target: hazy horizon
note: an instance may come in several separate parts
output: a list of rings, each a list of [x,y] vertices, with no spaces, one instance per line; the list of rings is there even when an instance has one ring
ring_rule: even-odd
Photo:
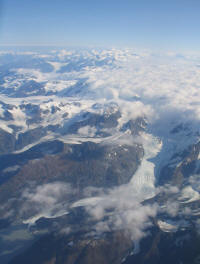
[[[0,28],[1,46],[52,46],[99,47],[131,47],[158,50],[189,51],[199,51],[200,41],[199,31],[200,25],[200,18],[199,16],[200,4],[197,0],[187,1],[174,0],[166,1],[153,0],[151,1],[144,0],[106,1],[104,0],[100,2],[88,0],[84,1],[67,1],[61,0],[56,2],[51,0],[35,1],[31,0],[27,1],[23,0],[16,1],[8,0],[1,0],[1,13]]]

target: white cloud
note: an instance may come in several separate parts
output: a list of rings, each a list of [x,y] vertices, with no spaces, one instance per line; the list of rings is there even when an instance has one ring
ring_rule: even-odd
[[[103,67],[98,71],[86,71],[82,74],[88,79],[90,89],[94,92],[97,99],[104,99],[117,101],[126,114],[130,113],[130,117],[146,114],[149,117],[160,117],[160,118],[173,108],[173,113],[178,112],[182,117],[187,113],[192,119],[195,118],[200,119],[200,109],[197,105],[200,94],[199,84],[200,82],[199,68],[196,66],[196,62],[186,59],[181,60],[167,56],[163,55],[158,57],[154,56],[149,56],[137,58],[131,56],[131,52],[126,54],[127,59],[125,63],[119,61],[115,62],[118,67]],[[139,102],[134,102],[134,98],[139,98]]]
[[[89,126],[85,126],[78,129],[78,134],[80,134],[82,136],[90,137],[94,137],[96,133],[97,129],[94,127]]]
[[[111,66],[107,65],[100,67],[87,67],[79,72],[61,74],[57,72],[49,73],[44,73],[34,70],[19,69],[18,72],[28,79],[34,79],[40,82],[47,82],[46,89],[58,90],[67,89],[81,79],[86,81],[87,85],[81,88],[81,95],[77,94],[75,98],[80,104],[69,104],[70,98],[53,97],[53,104],[57,101],[69,103],[65,109],[70,119],[83,111],[96,111],[91,107],[95,103],[103,104],[111,102],[115,102],[119,105],[122,115],[119,121],[121,126],[129,120],[142,116],[147,118],[149,122],[149,134],[145,133],[134,139],[129,135],[122,137],[119,131],[113,130],[118,136],[116,141],[118,144],[138,142],[143,144],[145,148],[145,157],[140,167],[129,184],[105,192],[101,189],[89,188],[85,189],[86,199],[76,202],[72,206],[85,206],[92,218],[97,220],[95,226],[96,232],[101,232],[118,229],[128,229],[131,233],[134,240],[139,240],[146,234],[145,230],[151,223],[150,219],[156,215],[157,209],[173,217],[179,214],[180,208],[180,201],[173,201],[180,191],[177,187],[169,185],[155,189],[155,166],[151,159],[156,157],[155,163],[161,167],[170,160],[173,153],[179,152],[181,147],[185,148],[198,138],[196,131],[199,131],[200,109],[199,99],[200,95],[200,69],[197,65],[197,61],[190,58],[177,59],[176,54],[160,55],[141,54],[134,56],[130,50],[123,51],[112,50],[109,51],[86,53],[91,58],[97,54],[102,58],[114,58],[115,62]],[[67,209],[69,205],[67,201],[68,197],[74,193],[69,185],[61,183],[48,183],[31,190],[25,190],[23,194],[24,204],[22,214],[34,217],[43,214],[50,216]],[[192,177],[188,180],[192,186],[186,186],[181,192],[180,200],[186,199],[190,201],[199,199],[199,191],[198,178]],[[165,208],[161,210],[155,205],[143,205],[143,201],[158,192],[163,193],[170,198],[164,204]],[[178,123],[183,123],[192,122],[191,132],[196,136],[188,136],[188,131],[178,135],[169,133]],[[95,127],[85,126],[78,130],[79,135],[83,137],[95,135],[96,131]],[[53,65],[58,69],[66,58],[77,55],[64,50],[57,54],[62,63]],[[163,143],[159,143],[157,138],[151,139],[150,132],[160,137]],[[184,213],[188,214],[192,212],[187,208]],[[115,138],[110,136],[109,143]],[[56,117],[59,123],[63,120]]]
[[[167,202],[166,200],[165,207],[166,205],[165,211],[169,216],[173,217],[177,216],[177,215],[179,212],[179,203],[175,201],[169,200]]]
[[[150,218],[155,217],[157,209],[156,205],[144,205],[140,202],[138,197],[133,190],[127,186],[123,186],[114,189],[105,194],[98,199],[90,201],[88,199],[85,205],[87,210],[93,219],[97,221],[94,227],[97,233],[100,233],[108,231],[119,230],[123,229],[131,234],[134,241],[138,241],[147,234],[145,231],[147,227],[151,226],[151,222]]]
[[[21,217],[25,223],[29,223],[33,224],[37,220],[42,217],[54,217],[63,215],[67,213],[68,203],[74,193],[74,191],[69,184],[62,182],[52,182],[54,183],[49,183],[38,186],[35,189],[34,187],[25,189],[22,195],[23,204],[20,213]]]

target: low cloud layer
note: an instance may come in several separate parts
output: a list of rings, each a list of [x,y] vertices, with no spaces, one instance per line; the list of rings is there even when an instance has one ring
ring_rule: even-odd
[[[49,183],[37,186],[38,187],[29,188],[25,189],[22,195],[23,204],[20,212],[22,220],[26,223],[34,223],[38,219],[43,216],[48,218],[49,217],[53,217],[67,213],[67,206],[70,200],[70,196],[74,195],[74,191],[70,185],[63,182],[52,182],[54,183]]]
[[[183,205],[200,199],[200,187],[196,183],[200,180],[198,175],[190,177],[185,187],[181,190],[174,186],[167,185],[163,187],[155,188],[156,174],[165,164],[169,164],[173,155],[182,152],[199,139],[200,103],[200,57],[185,56],[181,57],[171,53],[165,54],[140,53],[135,55],[133,51],[129,50],[120,51],[114,50],[104,52],[92,51],[80,56],[72,52],[63,50],[58,53],[54,52],[47,58],[55,69],[49,73],[43,73],[38,69],[17,69],[17,74],[21,75],[21,79],[8,80],[3,84],[5,89],[14,85],[18,88],[25,77],[29,80],[33,79],[39,82],[45,82],[46,91],[57,92],[51,102],[39,97],[33,101],[47,108],[53,104],[63,109],[60,113],[67,114],[66,119],[60,118],[59,110],[54,120],[56,125],[64,122],[63,129],[68,125],[68,121],[78,120],[83,112],[99,112],[94,107],[95,103],[103,107],[112,102],[118,105],[121,113],[118,126],[108,131],[118,134],[116,144],[140,143],[144,146],[145,152],[144,158],[139,169],[128,184],[106,191],[90,187],[84,190],[85,199],[71,203],[71,198],[76,192],[67,183],[59,182],[50,183],[24,190],[22,197],[23,205],[20,213],[23,220],[28,223],[32,223],[42,216],[49,217],[65,214],[72,207],[84,206],[94,223],[90,232],[96,234],[108,231],[123,229],[130,232],[134,241],[138,241],[147,235],[146,229],[152,225],[152,218],[159,214],[174,218],[180,215],[180,210],[182,216],[188,216],[194,213],[187,205],[183,207]],[[128,120],[143,116],[148,121],[146,132],[134,138],[129,134],[125,135],[120,129]],[[97,131],[95,126],[86,125],[78,129],[78,137],[94,137]],[[158,194],[168,198],[161,204],[154,203],[144,204],[145,200]],[[67,66],[70,60],[74,62],[76,58],[80,65],[76,68],[72,62],[72,71],[59,72],[62,66]],[[107,58],[108,63],[97,64],[97,56],[102,61]],[[54,122],[49,116],[46,120],[46,124]],[[180,135],[177,128],[178,125],[182,125]],[[106,143],[110,144],[113,139],[109,137]],[[69,232],[69,228],[65,228],[65,232]],[[199,227],[199,220],[195,224]],[[12,99],[12,104],[17,99]],[[174,166],[180,161],[175,161]],[[25,115],[21,115],[23,120]],[[68,93],[69,97],[64,96]]]
[[[139,200],[138,202],[138,197],[131,188],[128,191],[128,187],[119,187],[102,196],[98,199],[90,204],[89,200],[87,205],[86,203],[86,208],[89,213],[93,219],[97,221],[97,222],[94,228],[97,234],[102,234],[100,233],[116,230],[120,230],[122,229],[130,233],[134,241],[138,241],[146,235],[145,230],[147,227],[151,226],[151,217],[155,217],[157,209],[155,204],[153,205],[143,205]]]

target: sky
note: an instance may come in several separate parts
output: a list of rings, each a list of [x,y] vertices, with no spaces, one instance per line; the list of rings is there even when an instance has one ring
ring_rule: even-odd
[[[28,45],[32,46],[36,45],[69,46],[121,46],[177,50],[200,50],[200,1],[198,0],[108,0],[15,0],[0,0],[0,45]]]

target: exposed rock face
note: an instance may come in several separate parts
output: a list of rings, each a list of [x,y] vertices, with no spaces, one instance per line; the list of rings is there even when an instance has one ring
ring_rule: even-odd
[[[41,53],[0,53],[0,249],[0,264],[25,264],[29,263],[50,264],[170,264],[199,264],[200,188],[200,144],[198,88],[199,70],[196,65],[196,61],[187,56],[186,61],[178,60],[172,54],[161,62],[161,55],[136,54],[128,50],[120,51],[114,49],[109,51],[103,50],[68,51],[63,50]],[[192,83],[184,77],[187,69],[192,77]],[[192,93],[188,93],[188,85],[192,87]]]
[[[15,147],[15,139],[14,135],[5,131],[1,129],[0,130],[0,154],[5,154],[13,151]]]
[[[108,264],[112,263],[115,264],[119,264],[122,262],[123,258],[127,256],[133,248],[133,244],[131,240],[129,235],[124,233],[123,231],[118,231],[111,233],[105,234],[105,236],[100,238],[100,237],[95,239],[85,238],[81,234],[77,234],[73,236],[67,236],[62,237],[58,235],[49,235],[42,238],[36,243],[27,251],[23,254],[13,259],[9,264],[25,263],[52,264],[50,263],[57,264]],[[41,252],[38,255],[38,249]]]
[[[143,240],[141,244],[141,250],[139,254],[127,257],[125,264],[161,264],[159,263],[165,264],[172,263],[195,264],[199,263],[199,248],[200,238],[197,234],[195,230],[175,232],[176,233],[165,233],[155,228],[151,233],[151,236]]]
[[[105,115],[94,114],[88,113],[84,113],[83,118],[84,120],[77,122],[71,125],[67,131],[67,133],[73,134],[77,133],[78,129],[85,126],[92,126],[96,128],[96,129],[111,128],[116,127],[118,124],[117,120],[119,119],[121,115],[119,111],[116,112],[107,116]]]
[[[160,173],[159,183],[161,185],[165,183],[172,183],[177,186],[180,187],[182,186],[184,182],[189,176],[193,174],[198,173],[199,169],[199,162],[198,158],[200,151],[200,142],[197,142],[199,143],[193,145],[187,150],[185,150],[182,154],[178,153],[181,157],[181,162],[175,168],[167,166],[163,167],[163,168]],[[176,154],[173,156],[176,157]]]
[[[135,136],[135,135],[139,135],[139,132],[144,131],[146,127],[147,124],[144,118],[138,118],[135,120],[131,120],[126,123],[122,128],[122,131],[126,131],[128,128],[131,132],[131,134]]]
[[[46,183],[50,181],[62,181],[73,184],[71,185],[76,189],[80,195],[86,186],[91,186],[107,188],[127,183],[130,180],[137,169],[144,154],[141,145],[130,146],[124,145],[120,146],[114,145],[104,145],[88,142],[72,145],[68,144],[64,144],[58,141],[53,142],[44,143],[25,152],[20,154],[12,154],[2,157],[2,170],[5,170],[6,167],[10,167],[20,165],[20,170],[6,183],[1,186],[0,197],[2,201],[6,199],[8,192],[14,196],[25,187],[28,182],[35,181],[39,184]]]

